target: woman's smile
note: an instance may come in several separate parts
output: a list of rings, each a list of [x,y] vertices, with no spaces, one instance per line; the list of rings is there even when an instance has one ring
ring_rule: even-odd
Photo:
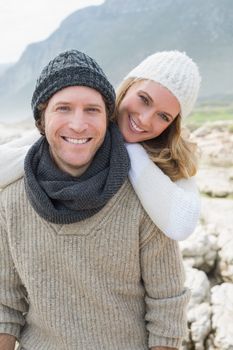
[[[137,124],[131,115],[129,115],[129,125],[131,129],[133,132],[141,134],[142,133],[146,131],[144,130],[137,125]]]

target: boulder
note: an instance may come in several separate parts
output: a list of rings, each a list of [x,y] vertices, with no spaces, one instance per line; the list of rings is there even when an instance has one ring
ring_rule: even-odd
[[[205,165],[200,168],[196,176],[198,188],[199,188],[200,192],[208,196],[213,197],[221,198],[233,196],[233,170],[231,167],[227,168],[221,167],[209,167]]]
[[[212,326],[214,333],[213,342],[216,349],[223,350],[233,350],[233,284],[229,283],[224,283],[216,286],[214,286],[211,290],[212,318]]]
[[[233,166],[232,147],[233,149],[233,134],[231,130],[233,124],[232,121],[217,121],[215,122],[207,123],[193,132],[192,134],[192,138],[198,145],[201,151],[201,159],[202,163],[210,165],[226,167]]]
[[[210,284],[206,275],[204,272],[190,267],[186,265],[186,286],[190,289],[192,294],[191,299],[188,306],[188,315],[187,313],[189,328],[190,330],[188,338],[185,341],[183,345],[182,350],[196,349],[197,350],[205,350],[205,341],[207,337],[211,330],[211,309],[209,299],[210,301]]]
[[[203,225],[199,224],[192,235],[187,239],[179,243],[183,257],[187,265],[193,267],[198,268],[208,273],[214,267],[217,257],[217,249],[218,251],[217,238],[214,225]]]
[[[233,282],[233,228],[231,229],[225,229],[220,232],[218,239],[218,245],[220,248],[218,255],[217,274],[221,277],[223,281],[228,282]]]

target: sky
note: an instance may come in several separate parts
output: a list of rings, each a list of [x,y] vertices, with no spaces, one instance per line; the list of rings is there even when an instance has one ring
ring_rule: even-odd
[[[1,44],[0,55],[0,64],[5,63],[12,63],[17,61],[28,44],[46,39],[49,35],[57,29],[62,20],[75,11],[86,6],[103,4],[104,0],[0,0],[0,40]]]

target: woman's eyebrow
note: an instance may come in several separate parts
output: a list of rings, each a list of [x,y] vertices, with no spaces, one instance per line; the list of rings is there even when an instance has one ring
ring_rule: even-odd
[[[139,90],[139,93],[142,93],[146,95],[151,102],[154,102],[152,98],[147,92],[143,90]]]

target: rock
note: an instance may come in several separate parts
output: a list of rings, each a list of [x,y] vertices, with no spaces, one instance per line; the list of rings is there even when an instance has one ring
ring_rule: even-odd
[[[192,235],[187,239],[179,243],[183,257],[187,265],[198,268],[206,272],[208,272],[212,269],[215,264],[217,257],[217,253],[218,247],[216,234],[214,225],[203,225],[199,224]]]
[[[211,294],[212,312],[213,313],[212,320],[212,327],[215,333],[213,340],[216,349],[223,350],[233,350],[233,284],[229,283],[224,283],[218,286],[214,286],[211,290]]]
[[[216,197],[221,198],[233,196],[233,177],[232,172],[233,172],[232,168],[214,167],[202,166],[199,170],[196,177],[198,186],[200,192],[205,194],[211,197]]]
[[[201,222],[202,222],[206,225],[212,225],[215,227],[216,233],[217,235],[225,232],[225,230],[228,230],[232,232],[232,238],[233,236],[233,200],[227,199],[220,199],[208,198],[202,197],[201,202]]]
[[[228,282],[233,282],[233,233],[233,229],[224,229],[226,230],[222,230],[218,238],[218,244],[220,248],[219,252],[219,256],[217,268],[217,272],[221,277],[223,281]]]
[[[203,271],[200,271],[186,266],[186,286],[191,289],[191,299],[188,306],[188,323],[190,328],[189,339],[185,340],[182,350],[194,349],[199,350],[204,350],[205,348],[204,344],[207,337],[211,330],[211,309],[209,301],[210,297],[210,284],[206,275]]]
[[[216,232],[218,250],[217,255],[217,266],[215,274],[216,274],[218,281],[233,282],[233,214],[233,201],[229,199],[216,199],[202,198],[202,220],[207,226],[212,225],[215,227],[215,234]]]
[[[226,167],[233,166],[232,147],[233,149],[233,135],[231,131],[232,121],[219,121],[215,122],[207,123],[192,133],[192,138],[198,145],[201,151],[202,156],[201,157],[202,163],[210,165]]]

